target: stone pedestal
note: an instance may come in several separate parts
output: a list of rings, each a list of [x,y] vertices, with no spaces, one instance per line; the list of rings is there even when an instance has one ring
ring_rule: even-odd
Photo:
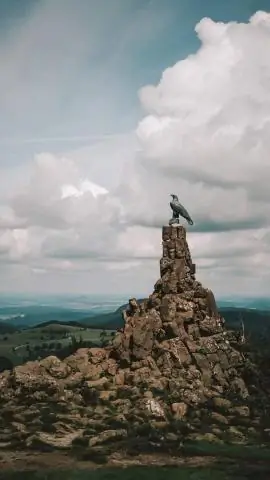
[[[162,257],[160,261],[160,269],[161,279],[164,279],[166,284],[166,290],[175,293],[179,290],[179,282],[187,281],[194,277],[195,271],[195,264],[192,263],[190,252],[186,239],[186,229],[180,225],[178,226],[163,226],[162,233],[162,242],[163,250]]]

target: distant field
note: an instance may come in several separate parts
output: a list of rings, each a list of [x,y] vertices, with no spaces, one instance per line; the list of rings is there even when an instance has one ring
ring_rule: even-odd
[[[85,329],[73,327],[67,327],[63,325],[54,325],[50,326],[47,326],[43,328],[31,329],[24,330],[13,334],[0,335],[0,348],[8,346],[10,347],[29,343],[33,344],[38,343],[38,344],[43,341],[52,341],[59,340],[63,341],[68,340],[70,336],[75,336],[78,341],[80,337],[84,340],[100,341],[100,334],[104,331],[101,329],[93,329],[89,328]],[[112,330],[106,330],[107,335],[114,331]],[[66,336],[63,338],[64,334]]]
[[[86,328],[57,324],[47,325],[20,331],[10,334],[0,334],[0,357],[4,357],[11,361],[14,366],[22,363],[28,359],[29,355],[35,355],[37,359],[40,352],[44,353],[44,351],[48,352],[48,355],[53,354],[54,350],[60,350],[71,345],[73,341],[80,342],[90,342],[99,346],[102,341],[107,341],[111,339],[114,332],[113,330],[107,330]],[[1,370],[1,358],[0,360],[0,372]]]

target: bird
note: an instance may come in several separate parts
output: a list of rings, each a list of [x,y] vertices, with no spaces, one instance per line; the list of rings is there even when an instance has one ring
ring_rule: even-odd
[[[193,225],[194,223],[189,214],[183,205],[179,202],[178,197],[178,196],[174,194],[170,194],[171,198],[172,196],[172,201],[170,202],[170,206],[173,212],[173,216],[169,223],[170,223],[170,225],[174,223],[179,223],[179,216],[181,216],[186,219],[189,225]]]

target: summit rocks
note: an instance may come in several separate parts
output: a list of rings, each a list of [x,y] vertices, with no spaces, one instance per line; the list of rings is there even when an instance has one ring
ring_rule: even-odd
[[[163,253],[160,262],[160,277],[148,299],[140,303],[132,298],[123,316],[123,327],[115,336],[111,345],[105,348],[80,349],[74,354],[62,361],[53,356],[17,367],[11,372],[5,372],[0,375],[0,447],[41,448],[66,449],[76,446],[87,448],[126,442],[131,438],[147,438],[164,445],[175,439],[178,443],[184,439],[204,438],[219,442],[249,442],[251,437],[259,440],[267,426],[269,415],[267,404],[269,396],[248,377],[244,358],[238,349],[232,346],[222,318],[218,312],[213,292],[203,286],[195,279],[195,266],[192,262],[184,227],[162,227]],[[264,407],[259,408],[258,397]]]

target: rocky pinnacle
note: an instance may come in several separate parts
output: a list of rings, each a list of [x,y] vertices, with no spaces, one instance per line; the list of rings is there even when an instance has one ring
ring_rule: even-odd
[[[248,441],[251,431],[254,438],[260,435],[267,418],[265,400],[261,411],[256,396],[259,391],[254,378],[248,382],[245,359],[236,346],[232,344],[217,308],[213,292],[203,286],[195,277],[195,272],[186,238],[186,229],[181,226],[164,226],[162,232],[162,257],[160,261],[160,277],[156,283],[152,294],[142,302],[130,298],[128,307],[123,313],[123,326],[116,334],[111,344],[105,348],[82,348],[63,360],[50,356],[40,361],[30,362],[0,374],[0,448],[35,448],[46,447],[67,449],[76,444],[89,448],[115,442],[135,436],[137,441],[140,436],[160,434],[160,442],[169,442],[173,438],[179,443],[180,438],[207,438],[213,441]]]
[[[164,284],[164,288],[163,293],[181,293],[183,289],[188,288],[193,285],[195,270],[195,266],[192,262],[190,253],[186,238],[186,231],[184,227],[180,226],[164,226],[162,231],[163,249],[163,254],[160,263],[160,274]],[[165,286],[166,283],[167,289]]]

